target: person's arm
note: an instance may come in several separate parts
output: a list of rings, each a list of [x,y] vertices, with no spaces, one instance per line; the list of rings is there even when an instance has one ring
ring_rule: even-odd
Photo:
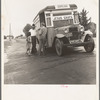
[[[29,32],[32,32],[32,29],[30,29]]]
[[[32,42],[31,35],[29,38],[29,42],[31,43]]]
[[[32,42],[31,35],[29,38],[30,44]]]
[[[43,32],[42,27],[39,32],[39,35],[42,35]]]

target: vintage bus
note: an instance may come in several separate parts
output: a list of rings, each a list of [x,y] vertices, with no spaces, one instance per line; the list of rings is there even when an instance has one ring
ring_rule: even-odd
[[[86,31],[84,31],[84,28],[81,24],[80,26],[79,19],[77,10],[77,6],[74,4],[67,4],[63,5],[58,5],[48,6],[40,11],[37,15],[33,20],[33,22],[35,25],[36,26],[37,38],[38,40],[38,36],[39,32],[41,26],[40,26],[43,21],[46,25],[48,31],[47,34],[47,41],[46,46],[47,48],[51,47],[55,47],[56,52],[58,56],[59,56],[63,55],[64,47],[67,46],[67,47],[70,46],[84,46],[84,47],[87,53],[88,52],[92,52],[94,49],[94,41],[92,37],[93,34],[88,30]]]

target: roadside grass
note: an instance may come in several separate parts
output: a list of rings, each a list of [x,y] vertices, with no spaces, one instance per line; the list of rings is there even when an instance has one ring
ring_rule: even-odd
[[[4,42],[4,50],[5,52],[8,48],[8,47],[12,45],[12,41],[6,40]]]

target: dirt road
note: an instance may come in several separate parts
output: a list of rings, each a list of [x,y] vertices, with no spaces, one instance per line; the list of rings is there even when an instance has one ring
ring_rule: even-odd
[[[24,53],[26,52],[25,41],[24,39],[19,39],[15,41],[14,40],[11,47],[10,47],[5,51],[7,62],[5,62],[4,67],[4,83],[7,84],[95,84],[96,82],[96,47],[93,52],[94,53],[86,53],[83,47],[75,48],[69,48],[67,52],[64,56],[60,57],[57,56],[56,53],[51,51],[52,50],[47,50],[47,52],[46,56],[40,56],[42,57],[36,56],[28,56]]]

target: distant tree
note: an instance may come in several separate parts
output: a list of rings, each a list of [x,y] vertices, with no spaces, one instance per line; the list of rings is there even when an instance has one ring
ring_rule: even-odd
[[[23,34],[21,34],[20,37],[23,37]]]
[[[87,30],[87,26],[91,21],[91,17],[89,18],[87,18],[87,14],[90,12],[88,12],[84,9],[83,8],[81,13],[80,11],[79,18],[80,24],[84,26],[85,30]]]
[[[94,22],[90,22],[87,27],[93,34],[94,37],[96,37],[96,24]]]

